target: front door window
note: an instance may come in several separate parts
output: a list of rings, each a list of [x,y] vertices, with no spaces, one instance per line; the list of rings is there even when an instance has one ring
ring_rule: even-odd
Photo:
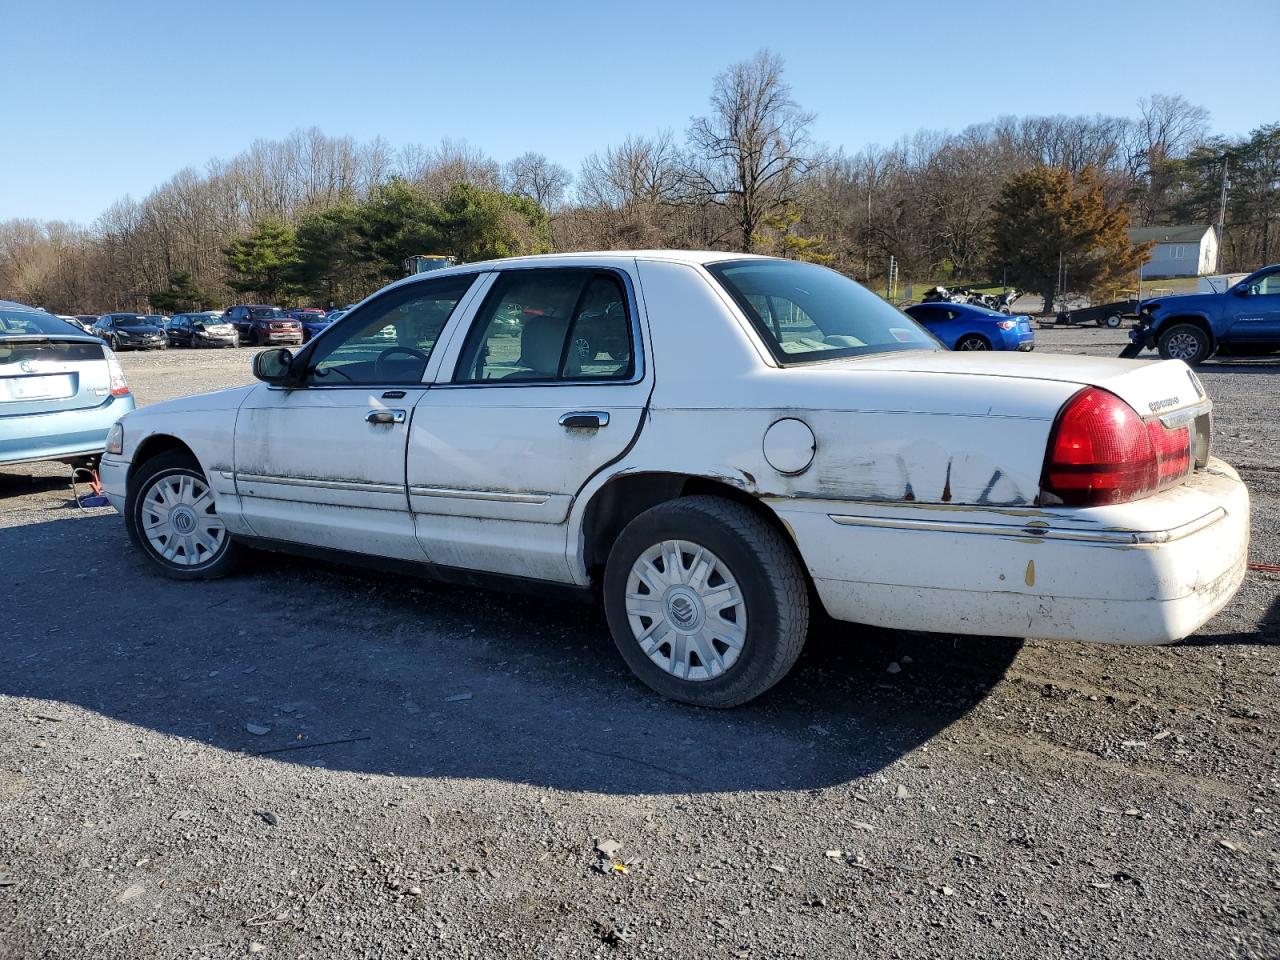
[[[416,384],[421,382],[430,356],[449,317],[475,279],[474,273],[409,284],[389,291],[343,319],[338,327],[317,342],[317,348],[310,358],[305,383],[314,386],[340,386],[354,384]]]

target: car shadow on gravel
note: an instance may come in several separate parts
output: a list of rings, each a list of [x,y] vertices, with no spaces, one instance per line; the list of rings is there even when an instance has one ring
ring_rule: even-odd
[[[759,701],[731,711],[709,711],[664,701],[630,677],[613,647],[602,614],[592,606],[462,588],[269,554],[254,554],[238,575],[211,583],[179,583],[160,578],[130,545],[116,516],[81,517],[69,509],[67,518],[0,530],[0,554],[24,559],[8,572],[12,614],[4,636],[0,693],[76,705],[120,721],[227,750],[341,770],[432,778],[492,778],[558,789],[630,794],[823,788],[867,777],[929,740],[972,709],[998,683],[1021,647],[1018,641],[917,635],[838,624],[819,629],[790,677]]]
[[[71,486],[71,467],[67,466],[64,473],[53,475],[47,473],[35,474],[23,473],[21,465],[0,469],[0,511],[7,508],[5,501],[24,496],[38,494],[64,494],[69,504],[73,502]],[[87,488],[82,485],[81,492],[87,492]]]

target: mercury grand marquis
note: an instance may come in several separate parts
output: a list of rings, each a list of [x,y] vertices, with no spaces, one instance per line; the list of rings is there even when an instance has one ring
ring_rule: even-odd
[[[226,575],[247,546],[400,565],[438,578],[564,586],[601,599],[617,649],[639,679],[666,697],[712,707],[740,705],[768,690],[791,669],[819,610],[837,620],[924,631],[1126,644],[1161,644],[1189,635],[1229,601],[1245,575],[1249,497],[1234,469],[1210,455],[1211,401],[1184,362],[945,350],[922,326],[846,277],[817,265],[737,254],[654,251],[553,255],[464,265],[408,278],[377,291],[299,350],[266,349],[253,360],[257,384],[162,403],[130,413],[114,426],[101,467],[105,489],[137,547],[167,576],[198,580]]]

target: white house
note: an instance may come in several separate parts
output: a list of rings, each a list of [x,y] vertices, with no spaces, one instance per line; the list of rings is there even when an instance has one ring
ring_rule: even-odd
[[[1213,273],[1217,270],[1218,242],[1216,228],[1211,225],[1186,225],[1133,228],[1128,231],[1131,243],[1156,242],[1149,259],[1141,268],[1141,278],[1146,279],[1201,276]]]

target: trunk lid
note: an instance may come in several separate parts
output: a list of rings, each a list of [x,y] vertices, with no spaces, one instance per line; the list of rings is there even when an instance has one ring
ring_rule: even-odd
[[[104,403],[110,394],[110,375],[102,343],[95,340],[71,338],[29,336],[18,338],[0,338],[0,417],[29,415],[95,407]]]
[[[1120,397],[1144,418],[1208,404],[1207,396],[1198,378],[1186,364],[1179,360],[1128,360],[1068,355],[997,352],[904,351],[836,362],[848,365],[850,370],[865,369],[1037,380],[1100,387]]]

